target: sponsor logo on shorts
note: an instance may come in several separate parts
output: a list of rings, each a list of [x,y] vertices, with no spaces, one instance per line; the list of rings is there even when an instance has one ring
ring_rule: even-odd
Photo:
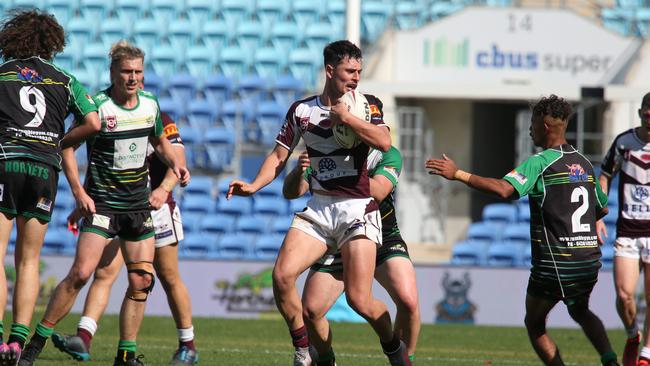
[[[156,240],[172,236],[173,235],[173,231],[172,230],[168,230],[163,232],[157,233],[155,234],[155,238]]]
[[[406,253],[406,249],[400,244],[397,244],[390,246],[388,249],[393,252],[399,252]]]
[[[154,227],[152,218],[149,216],[146,220],[143,225],[146,229],[153,229]]]
[[[519,184],[523,185],[527,182],[527,178],[525,175],[514,170],[513,170],[505,176],[515,179]]]
[[[52,205],[52,201],[49,199],[44,197],[40,197],[38,201],[36,207],[47,212],[50,212]]]
[[[94,214],[92,218],[92,225],[95,226],[108,230],[110,225],[110,218],[106,216],[98,214]]]
[[[116,116],[112,115],[108,116],[106,116],[106,126],[109,131],[110,131],[114,130],[117,126]]]
[[[3,200],[4,190],[4,184],[0,184],[0,202],[4,201]]]

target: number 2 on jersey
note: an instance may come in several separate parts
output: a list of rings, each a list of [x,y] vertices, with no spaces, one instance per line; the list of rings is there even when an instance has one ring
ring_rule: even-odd
[[[21,107],[29,113],[35,113],[31,121],[28,122],[24,127],[39,127],[43,122],[46,112],[45,98],[42,92],[34,86],[24,86],[19,91]],[[33,104],[31,96],[33,96],[34,103]]]
[[[580,232],[586,232],[590,231],[590,224],[583,224],[579,221],[586,212],[587,212],[589,203],[588,200],[588,192],[586,188],[582,186],[579,186],[574,189],[571,194],[571,202],[574,203],[580,202],[580,198],[582,198],[582,203],[575,212],[571,215],[572,229],[573,233]]]

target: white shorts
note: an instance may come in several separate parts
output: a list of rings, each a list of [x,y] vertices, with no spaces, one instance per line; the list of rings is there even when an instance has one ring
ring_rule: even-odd
[[[646,263],[650,263],[650,238],[646,237],[635,238],[625,237],[618,237],[615,242],[614,247],[614,255],[617,256],[635,259],[641,258],[642,262]]]
[[[314,194],[308,202],[305,210],[295,214],[291,227],[298,229],[322,241],[331,247],[338,249],[352,238],[356,236],[364,236],[380,246],[382,237],[381,228],[381,216],[376,203],[370,198],[353,199],[345,197],[339,197]],[[377,208],[367,212],[369,204]]]
[[[179,207],[176,205],[172,213],[170,211],[170,207],[168,203],[165,203],[160,209],[152,211],[152,216],[154,224],[155,234],[155,247],[158,248],[177,243],[184,239],[181,216]]]

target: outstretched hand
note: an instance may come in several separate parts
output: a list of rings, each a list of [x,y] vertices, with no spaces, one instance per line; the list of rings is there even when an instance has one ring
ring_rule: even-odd
[[[447,179],[451,180],[455,179],[454,175],[458,169],[454,161],[449,158],[443,153],[442,159],[438,159],[432,158],[428,159],[425,164],[426,169],[430,169],[429,174],[442,176]]]
[[[228,191],[226,194],[226,199],[230,199],[233,196],[250,196],[257,192],[251,184],[240,180],[235,180],[230,183]]]
[[[190,173],[186,166],[180,166],[178,167],[173,168],[173,171],[176,176],[179,180],[181,187],[184,187],[188,185],[190,181]]]
[[[598,241],[601,246],[605,243],[605,240],[608,236],[608,234],[606,226],[603,220],[601,219],[596,222],[596,230]]]

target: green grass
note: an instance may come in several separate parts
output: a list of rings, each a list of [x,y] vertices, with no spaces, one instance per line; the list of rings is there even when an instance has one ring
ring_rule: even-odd
[[[530,345],[524,328],[464,326],[460,325],[423,325],[415,358],[417,365],[541,365]],[[281,319],[249,320],[236,320],[205,318],[194,318],[196,344],[199,350],[201,365],[255,366],[291,365],[292,351],[289,335]],[[338,366],[352,365],[356,366],[387,365],[376,338],[367,324],[350,324],[332,323]],[[146,365],[166,365],[177,345],[176,330],[171,317],[148,317],[144,320],[138,340],[138,352],[144,354]],[[599,358],[581,331],[570,329],[551,329],[550,333],[558,343],[567,365],[600,365]],[[92,345],[92,360],[85,365],[111,365],[118,339],[118,320],[116,316],[107,316],[101,320],[98,333]],[[36,364],[40,366],[75,364],[68,356],[56,350],[50,341]],[[625,336],[621,330],[612,330],[608,333],[620,357]],[[70,314],[56,329],[63,332],[73,332],[79,315]]]

